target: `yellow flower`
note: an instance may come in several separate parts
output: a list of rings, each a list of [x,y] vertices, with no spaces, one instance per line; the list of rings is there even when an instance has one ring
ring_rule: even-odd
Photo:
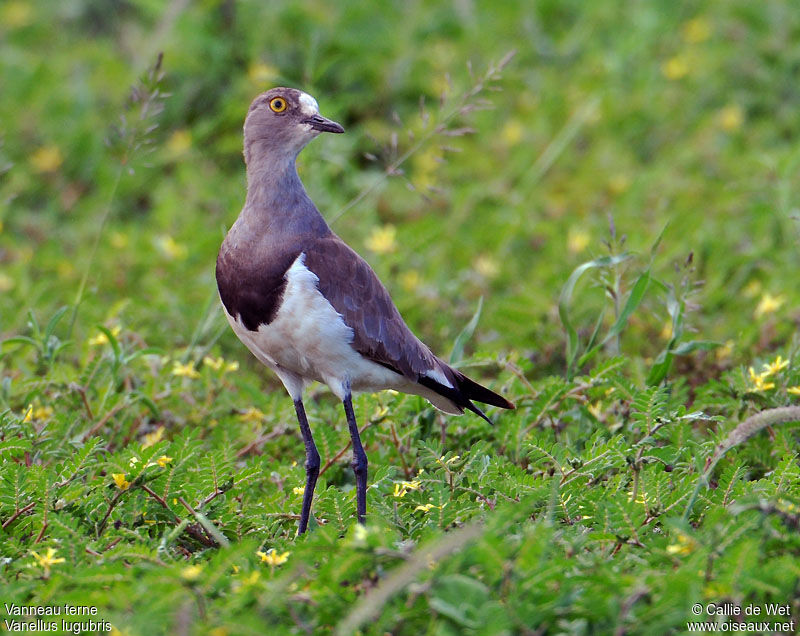
[[[756,279],[750,281],[745,287],[742,292],[745,297],[750,298],[754,298],[761,292],[762,286],[762,282]]]
[[[716,358],[719,363],[731,357],[735,344],[733,340],[727,340],[724,345],[718,348],[715,353]]]
[[[129,240],[127,234],[120,232],[114,231],[110,236],[110,242],[112,246],[116,249],[123,249],[128,246]]]
[[[259,580],[260,576],[260,572],[256,570],[247,575],[242,577],[242,583],[245,585],[253,585]]]
[[[588,406],[587,405],[587,409],[592,415],[595,419],[600,420],[602,416],[602,406],[599,400]]]
[[[170,457],[165,455],[162,455],[156,460],[158,465],[163,468],[169,463],[173,461],[173,458]]]
[[[507,146],[513,146],[518,144],[522,140],[525,130],[525,128],[521,122],[517,119],[509,119],[501,130],[500,136]]]
[[[148,448],[152,446],[161,440],[165,429],[162,425],[154,431],[145,435],[144,437],[144,441],[142,445],[142,449]]]
[[[771,382],[766,382],[765,379],[769,375],[768,373],[756,374],[752,366],[748,368],[750,379],[753,384],[753,391],[766,391],[775,388],[775,384]]]
[[[432,503],[430,503],[423,505],[419,505],[415,507],[414,512],[419,511],[428,512],[433,508],[439,508],[439,506],[437,506]]]
[[[692,538],[687,536],[682,533],[677,533],[677,542],[666,547],[666,550],[668,554],[688,555],[696,549],[698,543]]]
[[[719,111],[718,117],[721,128],[727,132],[732,132],[738,130],[742,125],[744,121],[744,113],[741,107],[737,104],[732,104],[727,106],[726,106]]]
[[[31,262],[33,258],[34,254],[34,248],[30,245],[22,245],[17,250],[17,263],[27,264]]]
[[[172,375],[191,378],[195,379],[200,377],[200,373],[196,369],[193,362],[190,362],[183,364],[178,361],[174,361],[173,364]]]
[[[440,462],[444,462],[445,465],[449,465],[459,460],[460,459],[460,455],[455,455],[449,459],[445,461],[443,456],[441,456],[439,460]],[[413,484],[417,484],[417,488],[419,485],[419,481],[410,482]],[[409,482],[405,482],[403,483],[407,483]]]
[[[403,288],[408,291],[415,291],[419,286],[421,279],[419,272],[416,270],[409,270],[400,275],[400,283]]]
[[[111,475],[113,479],[118,488],[123,491],[127,490],[131,484],[127,480],[124,473],[115,473]]]
[[[34,152],[31,156],[31,163],[34,169],[38,173],[51,173],[57,171],[63,162],[61,152],[57,146],[51,145],[41,147]]]
[[[779,354],[774,361],[768,364],[764,364],[763,367],[764,370],[761,375],[765,377],[777,373],[785,368],[789,365],[789,361],[784,359]]]
[[[184,580],[189,581],[193,581],[199,578],[203,570],[202,566],[194,564],[186,567],[181,571],[181,576]]]
[[[29,24],[32,20],[33,11],[30,3],[21,1],[12,1],[5,4],[0,15],[0,22],[11,28],[17,28]]]
[[[424,191],[429,189],[436,184],[436,173],[442,161],[441,155],[439,151],[436,147],[429,147],[427,150],[420,153],[415,156],[412,161],[413,165],[413,184],[420,190]]]
[[[790,513],[797,513],[798,509],[797,505],[794,503],[781,498],[777,501],[778,506],[782,511]]]
[[[785,303],[786,299],[785,295],[781,294],[774,296],[768,292],[765,292],[762,296],[754,312],[754,317],[759,318],[765,315],[776,311]]]
[[[793,395],[797,395],[800,396],[800,385],[799,385],[787,388],[787,392]]]
[[[91,346],[99,346],[104,345],[109,343],[109,340],[106,334],[101,331],[98,335],[93,337],[89,339],[88,344]],[[121,326],[118,325],[113,327],[109,330],[113,337],[114,337],[116,340],[121,332]]]
[[[353,533],[353,538],[355,542],[363,543],[367,539],[369,532],[365,526],[360,524],[356,524]]]
[[[166,143],[167,152],[174,157],[184,154],[192,145],[192,139],[190,131],[187,129],[179,129],[172,134]]]
[[[451,83],[446,75],[436,75],[432,80],[432,88],[433,94],[444,97],[450,94],[452,88]],[[443,47],[437,45],[434,50],[434,54],[437,60],[441,62],[441,58],[436,53],[443,50]]]
[[[40,421],[46,420],[53,416],[54,411],[52,407],[48,406],[43,406],[35,407],[31,404],[29,404],[26,410],[23,418],[23,422],[30,422],[35,420]]]
[[[38,566],[43,568],[43,574],[45,578],[49,577],[51,567],[54,565],[65,562],[65,558],[55,558],[56,550],[53,548],[47,548],[46,552],[41,555],[35,551],[30,552]]]
[[[281,565],[287,561],[291,553],[289,551],[279,554],[273,549],[269,549],[266,553],[262,551],[257,551],[256,554],[260,559],[262,563],[266,563],[273,567]]]
[[[244,411],[240,415],[241,419],[246,420],[244,421],[259,422],[265,418],[265,414],[259,409],[254,407],[250,407]]]
[[[608,182],[608,188],[612,195],[619,195],[624,193],[630,187],[631,181],[630,177],[625,174],[616,174],[611,177]]]
[[[270,84],[274,80],[279,77],[279,70],[275,67],[261,62],[257,62],[248,67],[248,78],[253,84],[262,85],[269,82]]]
[[[688,43],[700,43],[708,39],[711,34],[711,28],[707,20],[702,17],[696,17],[686,22],[682,28],[684,40]]]
[[[396,498],[403,498],[409,490],[418,490],[422,484],[417,480],[411,481],[402,481],[399,483],[395,483],[393,496]]]
[[[204,356],[203,361],[204,365],[208,366],[214,370],[217,371],[221,370],[224,365],[224,361],[223,357],[213,358],[209,356]]]
[[[70,261],[62,260],[57,263],[57,271],[59,278],[65,279],[70,277],[74,271],[74,264]]]
[[[304,492],[304,488],[302,487],[293,487],[292,492],[296,495],[302,495]]]
[[[678,55],[671,58],[662,64],[661,70],[663,75],[668,79],[673,80],[679,80],[689,74],[689,63],[685,56]]]
[[[234,362],[226,363],[222,357],[214,358],[210,356],[204,356],[203,361],[204,365],[208,366],[216,371],[222,370],[224,373],[237,370],[239,367],[238,362]]]
[[[480,255],[474,262],[474,267],[477,273],[485,278],[490,279],[494,278],[500,273],[500,266],[496,260],[486,255]]]
[[[162,235],[155,238],[155,246],[170,260],[183,260],[188,254],[188,250],[186,246],[176,242],[170,235]]]
[[[397,248],[396,237],[396,229],[391,223],[378,228],[374,228],[367,240],[365,244],[369,250],[379,254],[385,254],[393,252]]]
[[[582,252],[590,243],[590,235],[585,231],[573,228],[570,228],[567,237],[567,248],[570,253],[575,254]]]
[[[11,277],[4,273],[0,271],[0,292],[6,292],[11,290],[14,286],[15,282]]]

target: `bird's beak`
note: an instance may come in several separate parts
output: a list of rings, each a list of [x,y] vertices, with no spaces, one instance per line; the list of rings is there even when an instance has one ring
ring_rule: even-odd
[[[302,121],[302,123],[309,124],[312,129],[322,132],[343,133],[344,129],[341,125],[333,121],[318,114],[317,114]]]

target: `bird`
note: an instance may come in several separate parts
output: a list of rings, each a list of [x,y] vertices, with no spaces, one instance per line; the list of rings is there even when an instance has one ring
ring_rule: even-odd
[[[353,392],[372,392],[387,389],[423,396],[442,412],[461,415],[466,408],[491,423],[474,401],[513,410],[514,404],[448,365],[416,337],[403,320],[390,295],[369,264],[332,231],[305,190],[296,170],[296,157],[307,144],[322,133],[344,133],[342,125],[321,115],[315,98],[295,88],[275,87],[257,96],[250,105],[243,127],[247,190],[244,206],[221,244],[216,263],[216,281],[224,313],[234,333],[260,362],[274,371],[292,399],[306,452],[305,468],[306,478],[297,534],[302,535],[307,530],[314,491],[321,463],[303,404],[304,388],[314,381],[326,384],[343,404],[353,448],[352,467],[355,475],[357,522],[365,523],[368,461],[361,442],[352,402]]]

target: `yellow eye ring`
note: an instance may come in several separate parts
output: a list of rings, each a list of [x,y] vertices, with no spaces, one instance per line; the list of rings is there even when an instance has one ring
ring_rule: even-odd
[[[281,97],[276,97],[270,100],[269,105],[272,111],[276,113],[281,113],[287,109],[287,103],[285,99]]]

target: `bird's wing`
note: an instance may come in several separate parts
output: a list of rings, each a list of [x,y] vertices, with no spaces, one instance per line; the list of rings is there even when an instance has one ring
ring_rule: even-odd
[[[485,414],[473,404],[473,400],[513,410],[514,405],[503,397],[477,383],[436,357],[427,346],[414,335],[404,322],[387,291],[369,264],[334,234],[315,240],[304,246],[305,266],[317,276],[319,290],[354,332],[353,346],[362,356],[387,367],[447,398],[459,409],[469,409],[489,421]]]
[[[344,321],[354,332],[353,347],[364,357],[390,368],[416,382],[420,376],[441,366],[435,355],[408,328],[394,304],[389,294],[367,262],[335,235],[330,235],[316,240],[305,247],[305,266],[319,278],[318,285],[321,293],[342,316]]]

